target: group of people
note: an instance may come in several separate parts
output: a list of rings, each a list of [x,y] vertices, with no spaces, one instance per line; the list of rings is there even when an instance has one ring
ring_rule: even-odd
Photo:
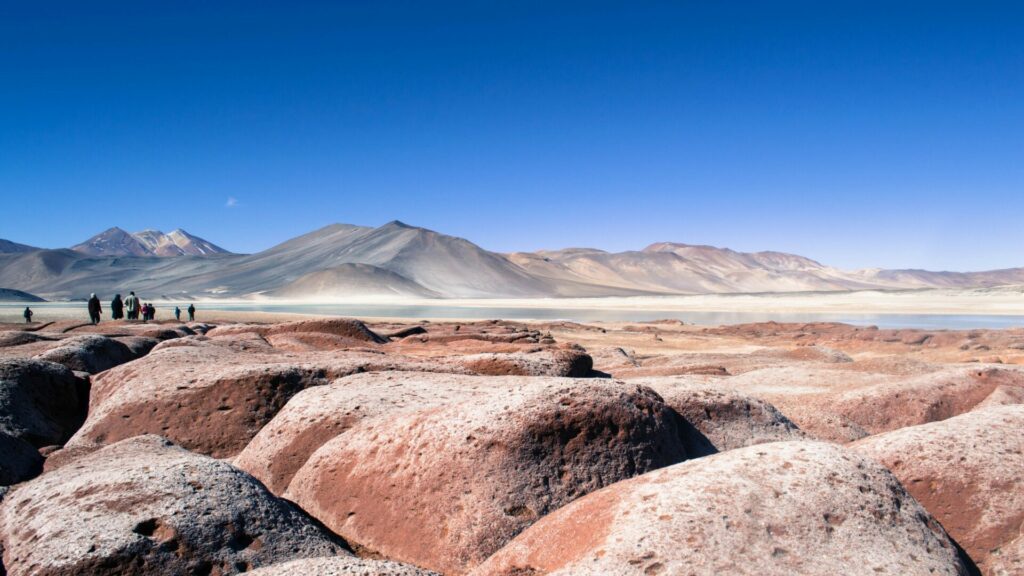
[[[155,320],[156,308],[152,303],[144,303],[136,296],[134,292],[130,292],[128,297],[123,299],[118,293],[110,303],[111,319],[116,320],[127,318],[129,320],[140,320],[140,314],[143,321]],[[100,301],[96,294],[91,293],[87,306],[91,323],[96,325],[100,322],[103,311]],[[34,313],[30,307],[26,307],[22,315],[27,323],[31,323]],[[194,321],[196,309],[193,303],[186,308],[189,322]],[[175,305],[174,314],[176,320],[181,321],[181,309]]]
[[[132,290],[124,300],[118,293],[110,303],[111,319],[117,320],[125,318],[129,320],[140,320],[140,314],[143,321],[155,320],[156,308],[152,303],[143,303]],[[91,322],[95,325],[99,323],[102,310],[99,298],[93,292],[88,302],[88,310]],[[190,322],[194,321],[195,309],[194,304],[190,304],[187,309]],[[176,305],[175,310],[175,318],[180,321],[181,311]],[[26,307],[26,321],[30,323],[31,311]]]

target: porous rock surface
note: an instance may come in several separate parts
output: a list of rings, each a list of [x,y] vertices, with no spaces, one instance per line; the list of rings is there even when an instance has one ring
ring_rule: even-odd
[[[343,351],[314,354],[291,354],[257,347],[253,350],[238,347],[236,339],[229,345],[181,338],[179,345],[158,349],[141,359],[105,372],[94,379],[87,421],[66,446],[67,453],[54,460],[54,466],[69,457],[136,435],[150,433],[162,435],[190,450],[220,458],[235,456],[293,395],[306,388],[326,384],[339,377],[365,371],[390,370],[451,370],[435,362],[367,352]]]
[[[584,497],[544,517],[471,573],[477,576],[507,576],[529,574],[590,575],[694,574],[699,575],[784,575],[885,574],[907,576],[969,573],[967,567],[943,530],[884,467],[835,445],[816,442],[799,441],[770,443],[738,449],[679,464],[618,483]]]
[[[629,382],[649,386],[660,394],[667,404],[685,420],[680,426],[687,452],[692,457],[745,447],[751,445],[770,442],[801,440],[807,438],[796,425],[771,404],[761,399],[744,394],[734,389],[724,388],[709,380],[684,376],[672,377],[638,378]]]
[[[64,365],[73,370],[86,372],[93,374],[103,371],[137,358],[129,346],[112,338],[100,335],[85,335],[68,338],[60,341],[58,345],[36,356],[35,358]]]
[[[262,325],[250,325],[242,324],[217,327],[210,330],[205,334],[211,337],[222,337],[245,333],[255,333],[265,337],[271,337],[289,334],[329,334],[351,340],[377,344],[384,344],[387,340],[369,329],[363,322],[357,320],[344,318],[330,318]]]
[[[18,487],[6,496],[0,508],[0,534],[3,540],[4,564],[11,575],[66,576],[82,574],[234,574],[255,567],[297,558],[347,554],[343,543],[289,503],[271,495],[257,480],[225,463],[185,451],[156,436],[142,436],[119,442]]]
[[[395,372],[357,374],[338,379],[328,385],[312,387],[297,393],[254,438],[234,460],[235,465],[259,479],[275,494],[284,494],[294,475],[317,449],[363,421],[403,411],[423,411],[447,404],[463,403],[488,394],[497,381],[479,377],[446,377],[430,374]]]
[[[404,564],[389,561],[343,557],[330,557],[328,558],[312,558],[295,560],[258,569],[248,573],[254,576],[438,576],[437,573]]]
[[[358,548],[444,573],[464,573],[540,517],[595,489],[685,459],[672,411],[648,388],[607,380],[517,377],[474,377],[434,374],[403,374],[399,378],[437,383],[440,388],[465,386],[481,388],[483,393],[454,398],[452,402],[393,412],[382,418],[367,418],[320,446],[293,476],[285,495]]]
[[[726,379],[724,385],[768,400],[806,432],[826,441],[848,442],[869,435],[945,419],[967,412],[985,401],[995,392],[1011,398],[1024,388],[1024,370],[982,366],[949,366],[935,369],[922,374],[894,375],[801,367],[775,367],[756,370]]]
[[[516,376],[545,376],[586,377],[590,374],[593,364],[591,357],[582,349],[566,347],[549,349],[545,348],[527,352],[470,354],[460,357],[460,361],[472,373],[491,376],[511,375]]]
[[[25,441],[37,448],[49,445],[63,444],[81,424],[85,417],[88,399],[88,382],[79,378],[67,367],[52,362],[26,359],[0,360],[0,431]]]
[[[989,562],[988,571],[992,576],[1014,576],[1024,573],[1024,527],[1022,527],[1020,534],[1011,542],[1001,547],[999,551],[994,552]]]
[[[1018,538],[1024,525],[1024,405],[1011,405],[974,411],[938,422],[905,428],[866,438],[851,445],[851,449],[880,461],[894,473],[908,490],[943,526],[985,573],[996,573],[988,568],[997,555],[1004,564],[1009,562],[1024,563],[1024,557],[1012,551],[1011,543]]]

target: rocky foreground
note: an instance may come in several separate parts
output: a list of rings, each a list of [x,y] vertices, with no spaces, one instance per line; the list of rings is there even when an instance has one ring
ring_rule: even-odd
[[[667,574],[1023,574],[1024,566],[1024,331],[881,330],[832,324],[759,324],[703,329],[674,322],[602,325],[503,322],[366,324],[342,318],[280,323],[57,323],[0,326],[0,575],[126,574],[399,575]]]

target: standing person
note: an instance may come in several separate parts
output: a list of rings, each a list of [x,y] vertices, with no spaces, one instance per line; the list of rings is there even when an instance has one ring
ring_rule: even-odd
[[[193,304],[191,302],[187,310],[190,322],[194,321],[195,308]]]
[[[120,294],[116,294],[114,298],[111,303],[111,316],[112,320],[118,320],[124,317],[123,311],[125,307]]]
[[[127,318],[130,320],[138,320],[139,311],[140,307],[140,303],[138,298],[132,290],[124,303],[127,310]]]
[[[102,313],[101,305],[99,299],[95,293],[92,293],[88,302],[88,310],[92,324],[98,324],[100,321],[100,317]]]
[[[181,317],[181,311],[179,307],[175,305],[174,314],[177,321],[180,321]]]
[[[23,313],[26,323],[31,323],[32,321],[31,319],[33,315],[33,313],[30,308],[31,307],[26,307]]]
[[[141,307],[141,313],[143,322],[148,322],[149,318],[149,303],[144,303]]]

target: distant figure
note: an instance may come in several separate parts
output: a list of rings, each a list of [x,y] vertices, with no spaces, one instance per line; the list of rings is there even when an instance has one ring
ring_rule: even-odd
[[[126,299],[124,303],[127,310],[127,318],[130,320],[139,320],[140,302],[133,290]]]
[[[88,302],[88,310],[92,324],[98,324],[100,321],[100,317],[102,313],[101,305],[99,299],[95,293],[92,293]]]
[[[190,322],[194,321],[194,317],[196,309],[195,310],[194,304],[190,304],[187,310]]]
[[[33,313],[29,307],[26,307],[23,313],[26,323],[31,323],[32,319]]]
[[[150,320],[154,320],[155,318],[155,314],[156,310],[154,305],[152,303],[148,303],[148,319]]]
[[[148,322],[150,315],[150,303],[144,303],[141,308],[141,313],[143,322]]]
[[[112,320],[118,320],[124,318],[124,304],[120,294],[116,294],[114,298],[111,303],[111,316]]]
[[[180,321],[181,313],[181,309],[177,306],[175,306],[174,313],[175,317],[177,321]]]

